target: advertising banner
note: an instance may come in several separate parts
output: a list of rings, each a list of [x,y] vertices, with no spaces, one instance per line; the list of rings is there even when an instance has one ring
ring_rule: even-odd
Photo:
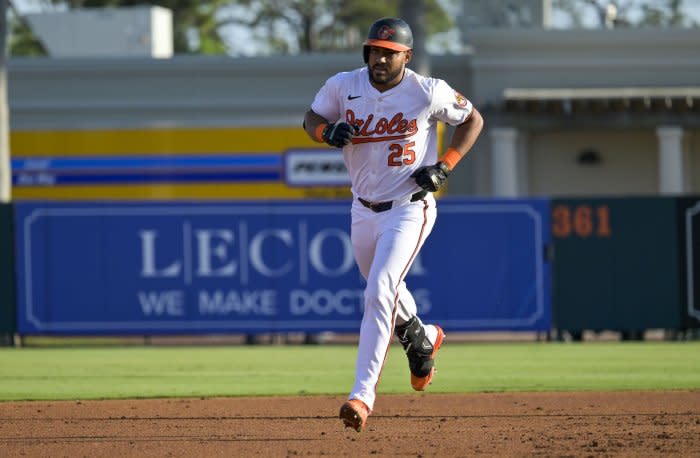
[[[323,331],[357,332],[362,315],[364,282],[355,264],[350,238],[350,202],[286,202],[220,204],[209,202],[183,203],[21,203],[16,206],[18,294],[18,332],[25,334],[166,334],[240,332]],[[550,328],[549,265],[544,256],[549,239],[549,201],[440,200],[437,225],[405,278],[425,321],[440,323],[448,330],[546,330]]]

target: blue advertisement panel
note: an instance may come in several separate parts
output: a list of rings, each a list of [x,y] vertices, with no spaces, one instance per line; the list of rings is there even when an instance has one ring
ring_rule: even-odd
[[[17,243],[18,331],[23,334],[176,334],[238,332],[325,331],[354,332],[358,330],[363,308],[364,282],[354,262],[350,238],[349,202],[193,203],[24,203],[16,204]],[[549,330],[550,322],[549,264],[544,256],[549,239],[549,201],[440,200],[437,224],[406,278],[424,320],[441,324],[447,330]]]

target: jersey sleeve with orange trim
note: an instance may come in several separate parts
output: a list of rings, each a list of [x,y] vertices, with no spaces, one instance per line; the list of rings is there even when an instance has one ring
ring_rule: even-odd
[[[461,124],[467,120],[471,114],[472,110],[472,103],[465,97],[444,81],[437,79],[436,83],[433,87],[433,96],[432,101],[433,117],[437,119],[453,126]]]
[[[315,113],[323,117],[332,123],[336,122],[342,117],[341,108],[341,100],[339,94],[343,77],[343,73],[339,73],[328,79],[315,96],[311,108]]]

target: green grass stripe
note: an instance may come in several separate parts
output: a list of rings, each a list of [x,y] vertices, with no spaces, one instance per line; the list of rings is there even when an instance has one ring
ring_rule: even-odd
[[[346,394],[353,384],[356,347],[348,345],[302,346],[262,345],[258,346],[159,346],[93,347],[0,349],[0,400],[35,400],[163,397],[324,394]],[[657,390],[700,389],[700,342],[524,343],[468,343],[452,344],[448,341],[439,354],[437,375],[429,392],[555,391],[588,390]],[[403,393],[411,391],[406,360],[400,347],[393,345],[380,384],[380,393]]]

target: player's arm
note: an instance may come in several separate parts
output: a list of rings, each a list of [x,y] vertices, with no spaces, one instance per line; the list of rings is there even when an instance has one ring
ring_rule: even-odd
[[[421,167],[411,175],[416,181],[418,185],[425,190],[435,192],[443,186],[449,175],[463,157],[467,155],[475,143],[483,127],[484,122],[483,118],[473,106],[472,110],[467,120],[456,127],[451,139],[449,146],[444,154],[435,165]]]
[[[321,133],[324,127],[329,124],[328,120],[314,112],[313,110],[309,109],[305,114],[303,123],[303,127],[307,134],[315,141],[320,142],[324,142],[321,136],[317,134],[320,126]]]
[[[320,143],[324,142],[332,146],[341,148],[346,145],[351,143],[354,132],[354,130],[347,122],[330,123],[327,119],[311,110],[308,110],[305,115],[303,125],[305,131],[313,140]]]
[[[444,155],[440,158],[440,162],[444,163],[449,169],[448,173],[452,171],[460,160],[467,155],[475,143],[482,130],[484,123],[483,116],[473,107],[468,119],[463,123],[456,126],[449,145]]]

